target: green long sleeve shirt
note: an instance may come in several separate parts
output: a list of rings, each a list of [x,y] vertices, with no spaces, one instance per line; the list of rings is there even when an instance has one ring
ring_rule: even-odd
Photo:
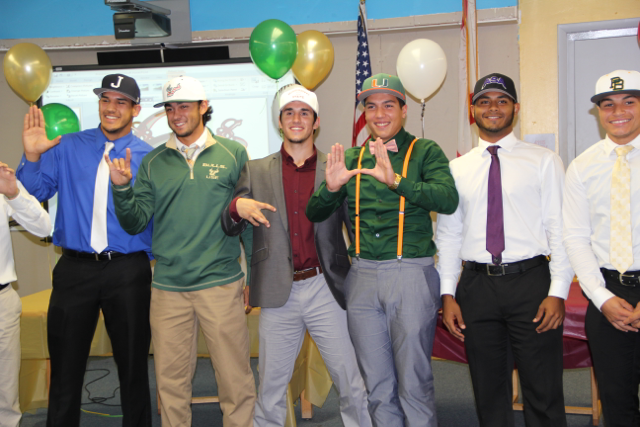
[[[140,165],[134,186],[113,186],[113,196],[117,217],[123,229],[132,235],[141,232],[153,217],[152,252],[156,260],[152,286],[167,291],[183,292],[200,290],[223,285],[239,280],[244,276],[238,261],[241,253],[239,238],[227,236],[221,229],[220,218],[223,209],[231,202],[235,186],[247,157],[246,149],[240,143],[217,136],[208,135],[205,147],[191,167],[177,149],[175,134],[171,134],[169,141],[147,154]],[[252,230],[242,234],[248,266],[252,250]]]
[[[384,184],[369,175],[361,174],[360,205],[360,258],[374,260],[384,260],[395,259],[397,255],[398,227],[400,200],[401,195],[406,198],[403,242],[403,257],[416,258],[433,256],[436,252],[436,247],[433,241],[433,229],[430,212],[450,214],[456,210],[459,199],[449,167],[449,162],[440,147],[433,141],[425,139],[418,139],[414,146],[408,168],[407,177],[402,179],[397,189],[391,190]],[[311,198],[306,209],[306,215],[313,222],[321,222],[330,216],[343,202],[347,197],[350,218],[355,232],[355,208],[356,176],[338,191],[333,193],[326,188],[326,180]],[[402,174],[403,163],[408,149],[415,137],[402,129],[394,136],[399,152],[387,152],[395,173]],[[345,151],[345,163],[348,170],[356,169],[361,147],[354,147]],[[376,161],[367,146],[362,161],[362,168],[374,168]],[[349,249],[350,256],[355,256],[355,241]]]

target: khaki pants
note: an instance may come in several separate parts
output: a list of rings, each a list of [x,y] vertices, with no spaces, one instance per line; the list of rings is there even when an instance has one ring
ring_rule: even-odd
[[[217,382],[221,409],[223,413],[223,426],[228,427],[249,427],[253,425],[254,407],[256,395],[254,377],[250,367],[249,340],[242,294],[243,279],[229,284],[191,292],[172,292],[152,288],[150,320],[151,324],[157,385],[161,401],[162,427],[191,427],[192,378],[195,370],[197,330],[197,323],[201,326],[209,351]]]

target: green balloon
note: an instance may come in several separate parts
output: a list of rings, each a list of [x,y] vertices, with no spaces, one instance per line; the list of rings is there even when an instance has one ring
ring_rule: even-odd
[[[52,140],[61,135],[80,131],[79,119],[73,110],[65,105],[56,103],[45,104],[41,109],[45,120],[45,129],[48,139]]]
[[[252,59],[256,66],[266,74],[273,79],[278,79],[285,75],[291,68],[297,57],[297,40],[296,35],[292,28],[284,22],[276,19],[270,19],[260,23],[252,32],[249,43],[249,48]]]

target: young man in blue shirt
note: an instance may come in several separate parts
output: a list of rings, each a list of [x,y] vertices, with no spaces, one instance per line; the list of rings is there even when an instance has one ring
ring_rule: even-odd
[[[151,238],[151,225],[142,234],[130,235],[121,228],[116,217],[110,190],[108,167],[103,156],[124,157],[126,150],[131,150],[133,177],[142,159],[152,148],[131,133],[133,119],[140,111],[140,89],[133,78],[120,74],[104,76],[101,87],[93,90],[99,98],[100,127],[47,140],[43,113],[33,105],[25,117],[23,132],[24,155],[17,172],[18,177],[28,191],[41,201],[47,200],[58,193],[58,208],[52,243],[61,247],[63,254],[53,271],[53,288],[48,314],[48,343],[51,362],[51,378],[47,427],[79,427],[81,394],[85,368],[100,310],[104,313],[106,328],[112,343],[120,384],[124,426],[139,427],[152,426],[147,363],[150,340],[149,312],[151,273],[149,257]]]

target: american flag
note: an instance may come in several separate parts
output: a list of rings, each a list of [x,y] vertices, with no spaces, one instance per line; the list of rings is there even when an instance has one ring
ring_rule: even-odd
[[[461,34],[459,52],[459,100],[458,143],[457,156],[460,156],[471,150],[478,143],[478,131],[473,117],[470,112],[471,100],[474,86],[478,78],[477,26],[476,13],[476,0],[462,0],[463,14],[462,13]]]
[[[360,146],[368,139],[369,135],[366,124],[363,107],[359,105],[357,98],[362,89],[362,84],[372,73],[370,61],[367,24],[366,11],[365,2],[361,0],[359,7],[359,14],[357,27],[358,33],[358,44],[355,75],[356,79],[355,92],[355,104],[354,119],[352,141],[352,146]]]

